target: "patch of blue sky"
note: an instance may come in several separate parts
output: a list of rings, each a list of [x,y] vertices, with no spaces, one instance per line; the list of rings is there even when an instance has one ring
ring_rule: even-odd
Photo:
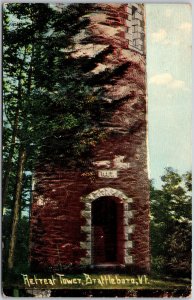
[[[161,182],[160,178],[166,167],[172,167],[180,173],[191,171],[191,134],[192,122],[191,118],[192,102],[192,84],[191,37],[192,22],[191,21],[191,6],[188,4],[146,4],[147,58],[148,102],[148,125],[150,168],[151,178],[153,178],[157,187],[161,187]]]

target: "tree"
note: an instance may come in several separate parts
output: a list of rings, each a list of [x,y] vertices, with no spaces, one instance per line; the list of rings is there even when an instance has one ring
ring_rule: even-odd
[[[75,148],[74,156],[84,151],[86,144],[92,144],[89,122],[95,120],[94,109],[92,114],[89,109],[94,101],[91,88],[82,81],[80,70],[72,60],[62,51],[68,46],[72,46],[72,35],[79,31],[86,21],[79,21],[79,17],[83,13],[83,9],[75,6],[68,6],[62,14],[51,9],[49,5],[41,4],[6,4],[4,12],[4,108],[5,113],[4,132],[4,154],[5,164],[3,197],[5,206],[11,208],[11,214],[13,218],[8,259],[8,267],[11,271],[13,267],[18,224],[22,207],[22,196],[24,187],[24,173],[26,169],[32,171],[35,162],[44,148],[49,148],[48,152],[54,150],[58,154],[58,144],[62,144],[64,149]],[[73,146],[70,137],[79,132],[83,137],[84,130],[85,140],[79,147],[79,136]],[[70,101],[69,96],[74,97],[74,101]],[[11,185],[16,187],[10,190]],[[63,131],[63,139],[60,138]]]
[[[161,178],[163,182],[162,189],[160,190],[156,190],[151,183],[151,233],[152,253],[153,261],[159,270],[168,273],[179,276],[189,276],[191,269],[191,174],[190,172],[180,175],[171,168],[167,168],[165,173]]]
[[[24,175],[26,171],[34,172],[35,163],[64,163],[66,167],[78,167],[83,169],[89,165],[88,155],[98,142],[106,136],[101,123],[106,117],[104,113],[106,108],[110,114],[119,105],[128,99],[128,95],[111,103],[107,102],[104,96],[105,92],[104,83],[113,85],[126,70],[128,66],[125,62],[114,69],[101,71],[98,75],[91,71],[114,50],[111,46],[97,53],[92,58],[87,56],[74,59],[71,54],[74,50],[74,38],[90,21],[85,16],[93,7],[89,4],[64,5],[62,12],[53,10],[49,4],[11,3],[5,5],[4,22],[4,107],[6,118],[5,133],[9,133],[4,151],[5,163],[5,178],[4,199],[9,199],[9,205],[13,219],[9,253],[9,270],[13,269],[15,248],[17,240],[17,229],[22,209],[24,205],[25,185]]]
[[[12,270],[13,266],[18,224],[21,207],[21,198],[23,186],[23,179],[27,157],[30,140],[29,138],[31,129],[29,125],[30,123],[28,111],[27,107],[31,100],[31,92],[34,87],[32,77],[32,73],[34,62],[34,49],[37,44],[35,44],[35,38],[40,37],[47,29],[48,18],[50,10],[48,10],[43,22],[42,12],[45,5],[40,4],[37,9],[37,5],[27,4],[7,4],[5,7],[4,22],[4,95],[4,103],[6,119],[11,130],[11,138],[8,144],[9,149],[5,166],[3,198],[5,206],[12,169],[13,156],[16,149],[16,154],[15,164],[17,169],[15,179],[15,188],[13,191],[13,200],[14,204],[12,205],[13,211],[12,216],[13,216],[8,263],[9,270]],[[16,142],[17,141],[18,147],[16,148]],[[8,131],[7,127],[4,128]]]

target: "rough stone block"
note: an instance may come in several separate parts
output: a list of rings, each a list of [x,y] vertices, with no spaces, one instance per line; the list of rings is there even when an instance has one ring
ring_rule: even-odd
[[[136,19],[133,19],[132,22],[132,26],[137,26],[141,27],[141,21]]]
[[[127,17],[127,21],[128,19],[131,23],[132,19],[132,14],[130,12]]]
[[[126,24],[130,29],[131,25],[131,21],[127,20],[126,19]]]
[[[128,225],[129,223],[129,219],[124,217],[123,219],[123,223],[124,225]]]
[[[107,189],[105,189],[101,191],[99,195],[100,197],[107,196],[105,195],[109,194],[109,190]]]
[[[126,219],[127,217],[128,219],[133,218],[134,214],[135,213],[131,210],[129,211],[124,211],[124,215]]]
[[[131,254],[131,249],[124,249],[124,257],[130,256]]]
[[[135,19],[142,21],[143,19],[142,13],[141,15],[137,10],[135,13]]]
[[[88,200],[92,201],[96,199],[97,193],[98,192],[96,192],[92,193],[90,196],[86,197],[88,198]]]
[[[84,218],[88,219],[86,218],[91,218],[91,211],[89,211],[83,210],[82,212],[81,210],[81,214]]]
[[[124,204],[123,202],[123,207],[124,211],[128,211],[129,207],[129,204],[125,202]]]
[[[130,234],[134,232],[135,225],[128,225],[124,227],[125,232],[126,234]]]
[[[133,3],[132,2],[131,7],[135,7],[138,11],[139,7],[139,4]]]
[[[141,33],[142,35],[143,31],[143,27],[141,26],[137,26],[137,32]]]
[[[124,241],[128,241],[129,239],[129,235],[125,230],[124,228]]]
[[[85,211],[91,211],[91,203],[85,203]]]
[[[133,34],[133,39],[140,39],[141,37],[141,33],[140,32],[136,32],[134,33]]]
[[[80,248],[82,249],[86,249],[90,250],[91,248],[91,242],[80,242]]]
[[[91,258],[91,250],[86,250],[86,258]]]
[[[140,39],[138,39],[137,42],[137,47],[142,46],[143,45],[143,41]]]
[[[133,202],[133,198],[128,198],[130,197],[126,198],[126,202],[128,203],[132,203]]]
[[[86,241],[90,241],[91,243],[91,234],[86,234]]]
[[[90,265],[91,263],[91,258],[81,258],[80,260],[80,264],[85,265]]]
[[[124,263],[128,265],[133,264],[133,260],[132,256],[126,256],[124,259]]]
[[[86,218],[86,223],[85,224],[88,228],[88,225],[91,229],[91,218]]]
[[[134,45],[129,45],[130,47],[129,48],[137,52],[137,53],[144,54],[143,49],[142,51],[143,47],[134,47]]]
[[[132,42],[133,38],[132,33],[126,33],[125,36],[125,38]]]
[[[132,8],[130,4],[128,4],[126,9],[129,14],[132,14]]]
[[[92,232],[91,231],[91,226],[81,226],[81,232],[88,233]]]
[[[133,245],[132,241],[126,241],[125,243],[125,247],[126,249],[134,247],[133,246]]]

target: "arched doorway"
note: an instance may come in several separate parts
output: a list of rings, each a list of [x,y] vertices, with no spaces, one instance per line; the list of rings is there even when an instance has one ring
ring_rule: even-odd
[[[104,196],[97,199],[92,202],[91,213],[91,222],[92,228],[91,232],[92,248],[92,258],[93,264],[98,264],[109,263],[114,264],[123,263],[123,253],[121,253],[123,249],[123,205],[117,198],[109,196],[108,197]]]
[[[82,241],[80,241],[80,247],[85,254],[80,260],[80,264],[85,265],[98,264],[102,263],[95,263],[96,260],[93,254],[94,236],[92,228],[92,212],[96,208],[93,206],[93,202],[98,201],[102,198],[110,199],[114,200],[116,204],[116,213],[117,217],[116,226],[116,236],[117,234],[116,243],[116,264],[124,264],[129,265],[133,264],[133,258],[131,252],[133,245],[131,238],[131,233],[133,233],[134,227],[132,219],[133,219],[133,212],[131,209],[132,198],[130,198],[121,191],[117,189],[110,187],[106,187],[94,191],[89,194],[80,198],[83,206],[81,211],[81,215],[83,220],[83,225],[81,225],[81,232],[84,237]],[[106,219],[106,215],[101,217]]]

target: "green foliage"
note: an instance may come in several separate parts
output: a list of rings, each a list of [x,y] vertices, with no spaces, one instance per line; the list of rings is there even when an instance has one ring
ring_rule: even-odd
[[[35,161],[41,153],[40,159],[46,158],[50,163],[59,160],[67,165],[69,160],[82,161],[81,155],[86,156],[93,146],[104,136],[99,123],[103,114],[103,106],[98,96],[102,91],[95,92],[83,70],[84,64],[89,66],[89,58],[73,60],[71,56],[74,46],[73,38],[88,22],[87,18],[79,18],[89,10],[90,5],[83,5],[78,4],[65,6],[61,14],[46,4],[12,4],[5,5],[4,20],[4,73],[5,77],[4,90],[4,103],[6,116],[12,128],[14,127],[14,118],[18,106],[20,111],[17,133],[19,144],[23,143],[27,149],[29,158],[33,156]],[[88,71],[95,67],[94,57],[92,67],[88,67]],[[95,59],[99,62],[99,56]]]
[[[103,108],[99,100],[99,91],[94,91],[83,71],[83,61],[72,59],[71,54],[74,46],[73,37],[87,24],[88,20],[79,18],[89,10],[90,5],[83,6],[78,4],[65,6],[61,13],[51,8],[48,4],[14,3],[4,4],[3,24],[4,54],[3,68],[4,128],[3,135],[4,150],[3,154],[4,160],[4,175],[8,180],[8,187],[6,191],[6,211],[5,216],[12,220],[16,186],[18,184],[16,175],[19,164],[19,151],[22,147],[27,153],[25,171],[33,172],[36,161],[44,163],[46,159],[50,163],[59,161],[67,166],[72,162],[76,163],[81,167],[86,166],[86,158],[89,152],[104,135],[99,125],[103,112]],[[22,181],[22,192],[20,201],[19,218],[20,222],[25,211],[29,209],[29,203],[31,199],[31,177],[24,174]],[[18,239],[22,230],[19,222],[18,229]],[[16,259],[16,269],[21,267]]]
[[[28,271],[29,263],[29,221],[28,217],[24,216],[19,220],[18,230],[17,243],[16,247],[15,258],[17,262],[15,266],[14,271],[15,274],[19,274],[22,272],[26,272]],[[6,262],[8,258],[9,242],[9,238],[11,227],[12,219],[12,215],[9,213],[7,213],[3,220],[3,235],[2,239],[3,243],[3,247],[2,251],[3,257],[3,271],[5,277],[7,271],[6,267]]]
[[[152,257],[153,268],[158,272],[162,272],[179,276],[188,276],[191,271],[191,195],[191,173],[187,172],[186,174],[180,175],[171,168],[167,168],[165,174],[161,177],[163,182],[162,189],[157,191],[151,182],[151,235]]]

